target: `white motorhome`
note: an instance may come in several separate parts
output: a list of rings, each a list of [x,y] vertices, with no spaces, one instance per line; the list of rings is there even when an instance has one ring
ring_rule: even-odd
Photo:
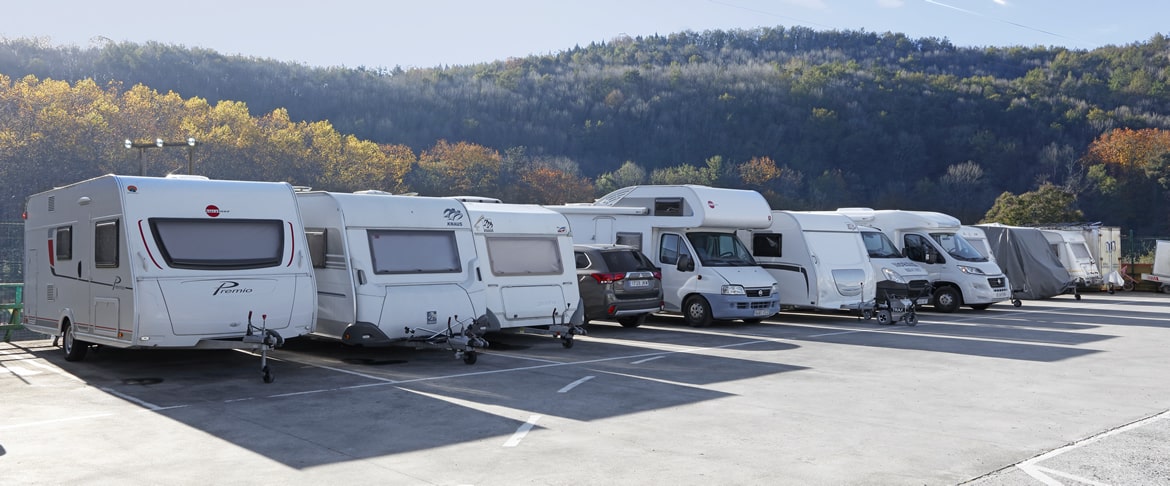
[[[858,227],[849,217],[840,214],[820,212],[772,211],[772,224],[768,229],[738,231],[740,238],[751,250],[753,258],[776,279],[780,289],[780,303],[782,308],[840,310],[863,312],[873,308],[877,281]]]
[[[29,196],[25,211],[25,260],[24,323],[29,330],[62,337],[67,361],[82,360],[90,344],[122,348],[232,348],[261,350],[264,381],[273,381],[265,360],[267,351],[288,339],[311,332],[315,318],[315,286],[305,238],[291,185],[284,183],[225,181],[190,176],[162,178],[107,175]]]
[[[1044,229],[1040,231],[1045,237],[1063,265],[1078,286],[1100,286],[1103,282],[1103,278],[1083,233],[1077,230],[1060,230]]]
[[[743,320],[747,322],[757,322],[779,311],[778,285],[773,277],[753,260],[749,252],[736,236],[736,231],[742,229],[765,229],[771,226],[771,208],[758,192],[693,185],[644,185],[619,189],[591,203],[546,207],[566,215],[573,229],[573,237],[576,243],[618,243],[636,247],[661,267],[665,312],[682,314],[690,326],[707,326],[714,320]]]
[[[488,329],[484,292],[486,287],[478,269],[479,263],[470,221],[463,203],[452,198],[397,196],[375,191],[363,191],[351,194],[315,191],[297,192],[297,202],[303,219],[317,285],[317,324],[313,335],[359,346],[383,346],[407,340],[447,346],[469,365],[477,360],[475,348],[487,345],[476,333]]]
[[[941,213],[924,211],[876,210],[868,208],[842,208],[837,210],[859,222],[880,229],[892,240],[907,257],[923,266],[928,272],[933,283],[932,306],[942,312],[954,312],[962,304],[977,309],[984,309],[996,302],[1008,300],[1011,295],[1007,278],[996,264],[988,260],[959,234],[962,226],[957,218]]]
[[[485,298],[488,330],[531,327],[546,327],[553,336],[561,339],[564,347],[572,347],[574,334],[583,334],[584,313],[578,286],[573,248],[573,234],[568,220],[560,213],[535,205],[465,201],[477,253],[487,263],[477,268],[477,278],[482,278],[486,284]]]

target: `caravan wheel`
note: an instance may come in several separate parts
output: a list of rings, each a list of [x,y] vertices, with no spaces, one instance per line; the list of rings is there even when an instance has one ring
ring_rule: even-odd
[[[88,343],[76,339],[75,328],[67,320],[64,324],[65,327],[64,332],[63,349],[65,353],[65,359],[68,361],[82,361],[86,355],[88,348]]]

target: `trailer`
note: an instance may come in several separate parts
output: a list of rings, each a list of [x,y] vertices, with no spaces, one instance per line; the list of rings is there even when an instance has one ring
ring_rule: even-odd
[[[772,223],[769,228],[756,230],[740,230],[738,234],[742,242],[750,248],[753,257],[780,285],[780,308],[848,311],[867,316],[872,315],[876,293],[876,278],[857,224],[845,215],[824,212],[772,211]]]
[[[352,346],[375,347],[404,343],[444,346],[469,365],[477,361],[477,350],[488,345],[481,334],[490,328],[484,296],[487,286],[478,272],[479,260],[468,215],[463,203],[453,198],[398,196],[378,191],[347,193],[300,191],[295,197],[304,223],[317,289],[317,324],[312,336],[339,341]]]
[[[546,207],[566,216],[572,226],[574,242],[584,244],[623,244],[638,248],[661,268],[664,294],[664,312],[683,315],[688,325],[699,327],[718,321],[739,319],[748,322],[758,322],[779,311],[778,283],[751,256],[749,251],[736,236],[736,231],[743,229],[765,229],[771,226],[771,209],[759,192],[694,185],[644,185],[622,188],[590,203]]]
[[[878,228],[890,238],[906,256],[927,270],[934,285],[931,305],[940,312],[954,312],[963,304],[978,310],[985,309],[993,304],[1010,298],[1008,279],[999,267],[973,247],[960,233],[962,225],[958,219],[946,214],[926,211],[886,210],[875,210],[868,208],[841,208],[836,211],[845,214],[857,221]]]
[[[1163,293],[1170,293],[1170,241],[1164,240],[1156,241],[1154,262],[1151,269],[1151,273],[1143,273],[1140,278],[1145,281],[1154,282],[1158,284],[1158,290]]]
[[[293,187],[285,183],[229,181],[193,176],[159,178],[106,175],[29,196],[25,208],[24,325],[31,330],[61,338],[67,361],[82,361],[91,345],[125,348],[246,349],[260,351],[263,381],[273,381],[266,354],[289,338],[311,333],[315,320],[315,285]]]
[[[1093,256],[1089,245],[1081,231],[1075,230],[1059,230],[1045,229],[1041,231],[1058,257],[1059,261],[1073,278],[1077,286],[1084,287],[1100,287],[1104,282],[1101,272]]]
[[[484,281],[486,288],[484,292],[487,331],[530,329],[546,332],[561,340],[564,348],[572,348],[574,335],[584,334],[584,314],[577,279],[573,246],[574,242],[569,222],[562,214],[537,205],[513,204],[494,202],[472,202],[463,202],[467,211],[477,255],[486,265],[477,266],[477,277]]]

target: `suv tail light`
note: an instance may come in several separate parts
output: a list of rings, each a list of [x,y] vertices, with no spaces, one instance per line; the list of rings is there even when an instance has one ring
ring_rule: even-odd
[[[610,283],[622,280],[626,277],[624,273],[594,273],[589,275],[596,280],[598,284],[603,284]]]
[[[653,273],[653,277],[656,279],[661,280],[662,276],[661,272],[659,271],[655,271],[651,273]]]

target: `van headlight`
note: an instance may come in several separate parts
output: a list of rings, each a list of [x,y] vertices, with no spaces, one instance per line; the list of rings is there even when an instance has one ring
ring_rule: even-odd
[[[896,271],[888,267],[884,267],[881,269],[886,279],[892,282],[900,284],[905,284],[906,280]]]
[[[957,267],[959,271],[966,274],[977,275],[987,275],[980,269],[975,267],[959,265]]]
[[[723,285],[721,288],[721,294],[726,295],[746,295],[743,285]]]

